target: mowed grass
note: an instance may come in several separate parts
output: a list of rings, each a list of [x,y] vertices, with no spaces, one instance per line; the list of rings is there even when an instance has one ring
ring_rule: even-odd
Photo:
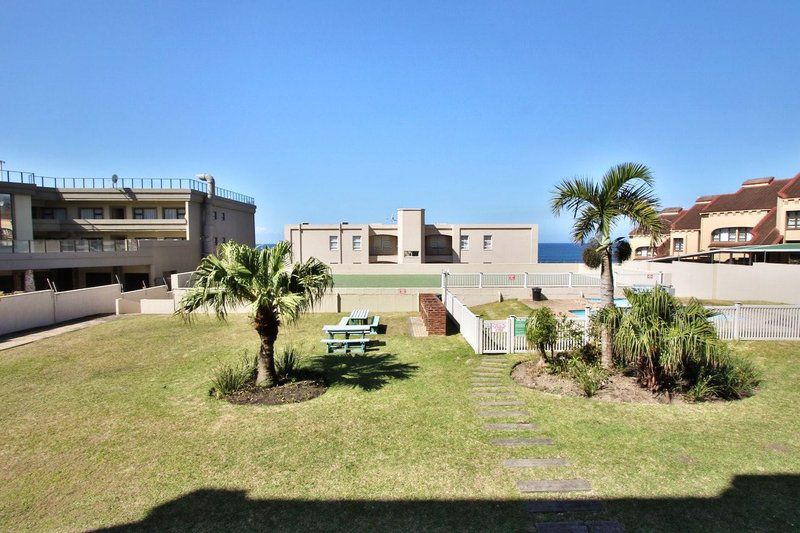
[[[338,288],[436,288],[441,287],[441,277],[439,274],[379,275],[372,275],[338,274],[334,276],[334,286]]]
[[[475,314],[486,320],[498,320],[507,318],[512,315],[523,318],[527,318],[533,309],[524,303],[516,299],[510,299],[499,302],[494,302],[470,307],[470,310]]]
[[[736,348],[753,356],[765,370],[765,383],[757,396],[740,402],[687,405],[623,405],[562,398],[518,388],[540,430],[537,435],[554,437],[556,445],[549,448],[494,448],[475,413],[469,378],[479,361],[460,336],[415,339],[408,335],[407,315],[386,315],[385,345],[365,356],[321,356],[321,325],[338,321],[335,315],[312,315],[282,333],[279,348],[291,342],[328,371],[331,389],[310,402],[281,406],[236,406],[208,397],[210,369],[255,347],[258,342],[244,317],[225,323],[203,318],[190,327],[171,317],[129,317],[0,353],[0,462],[0,530],[81,530],[113,526],[154,530],[435,530],[514,531],[531,529],[534,519],[592,518],[621,520],[629,531],[790,530],[798,526],[797,495],[800,491],[800,426],[796,414],[800,399],[800,343],[746,343]],[[581,477],[593,483],[593,496],[608,500],[606,512],[594,515],[549,517],[527,515],[514,486],[516,479]],[[504,469],[500,462],[508,457],[570,457],[575,466],[528,473]]]

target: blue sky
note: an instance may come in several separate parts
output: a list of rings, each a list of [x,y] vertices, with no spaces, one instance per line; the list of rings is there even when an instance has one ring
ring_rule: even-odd
[[[651,166],[664,205],[687,205],[700,194],[735,190],[743,179],[768,175],[786,177],[800,172],[800,37],[800,2],[390,2],[184,2],[10,2],[3,2],[3,31],[0,40],[0,156],[9,168],[54,176],[187,177],[206,170],[216,176],[219,185],[257,197],[258,241],[278,240],[286,222],[386,222],[396,207],[426,207],[429,222],[539,222],[543,242],[568,241],[569,218],[553,219],[548,210],[548,195],[559,178],[577,175],[597,176],[614,163],[631,160]]]

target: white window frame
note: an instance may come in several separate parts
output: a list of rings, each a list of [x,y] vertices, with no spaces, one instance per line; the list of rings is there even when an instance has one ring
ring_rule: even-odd
[[[339,249],[339,239],[338,235],[332,235],[330,236],[329,237],[329,251],[338,251]]]
[[[462,251],[468,251],[469,249],[469,235],[460,235],[459,244],[459,250]]]
[[[352,247],[353,251],[361,251],[362,249],[362,236],[360,235],[356,235],[352,236]]]
[[[680,251],[680,252],[684,251],[685,245],[685,241],[683,237],[675,237],[677,238],[673,238],[673,247],[674,251]]]
[[[491,251],[493,248],[493,235],[491,234],[487,234],[483,235],[483,250],[486,251]]]

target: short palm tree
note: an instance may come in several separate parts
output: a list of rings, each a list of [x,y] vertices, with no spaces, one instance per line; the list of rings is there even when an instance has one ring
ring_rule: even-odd
[[[558,216],[564,211],[572,212],[575,219],[572,232],[573,241],[581,244],[588,241],[594,241],[595,250],[600,257],[601,280],[600,284],[602,301],[607,306],[614,306],[613,256],[620,239],[613,239],[613,232],[620,222],[627,220],[637,227],[640,232],[651,237],[653,245],[661,238],[662,227],[657,210],[659,202],[652,189],[653,178],[648,166],[636,163],[623,163],[613,167],[606,172],[599,183],[587,178],[564,179],[555,189],[551,204],[553,213]],[[613,349],[610,329],[604,327],[601,334],[602,354],[602,365],[607,368],[611,368]]]
[[[193,277],[193,285],[181,300],[177,312],[188,318],[193,312],[211,309],[222,320],[235,307],[250,306],[254,328],[260,337],[256,384],[260,386],[273,386],[278,383],[274,359],[274,346],[281,324],[294,322],[317,303],[333,284],[329,266],[312,257],[301,263],[291,263],[292,253],[290,243],[283,241],[270,248],[259,249],[233,242],[224,243],[218,247],[217,253],[204,257]]]

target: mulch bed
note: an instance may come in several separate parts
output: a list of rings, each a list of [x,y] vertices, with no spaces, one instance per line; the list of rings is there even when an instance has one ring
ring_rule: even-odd
[[[681,396],[656,395],[639,385],[634,376],[627,375],[620,373],[613,373],[603,388],[598,391],[592,400],[626,403],[644,403],[651,404],[680,403],[684,401]],[[519,385],[541,391],[562,396],[585,397],[583,391],[574,380],[567,376],[549,374],[532,360],[516,365],[512,372],[512,377]]]
[[[287,383],[273,387],[257,387],[253,385],[247,388],[230,395],[225,396],[222,398],[234,404],[251,404],[274,405],[302,402],[316,398],[325,393],[328,387],[322,379],[308,380]]]

